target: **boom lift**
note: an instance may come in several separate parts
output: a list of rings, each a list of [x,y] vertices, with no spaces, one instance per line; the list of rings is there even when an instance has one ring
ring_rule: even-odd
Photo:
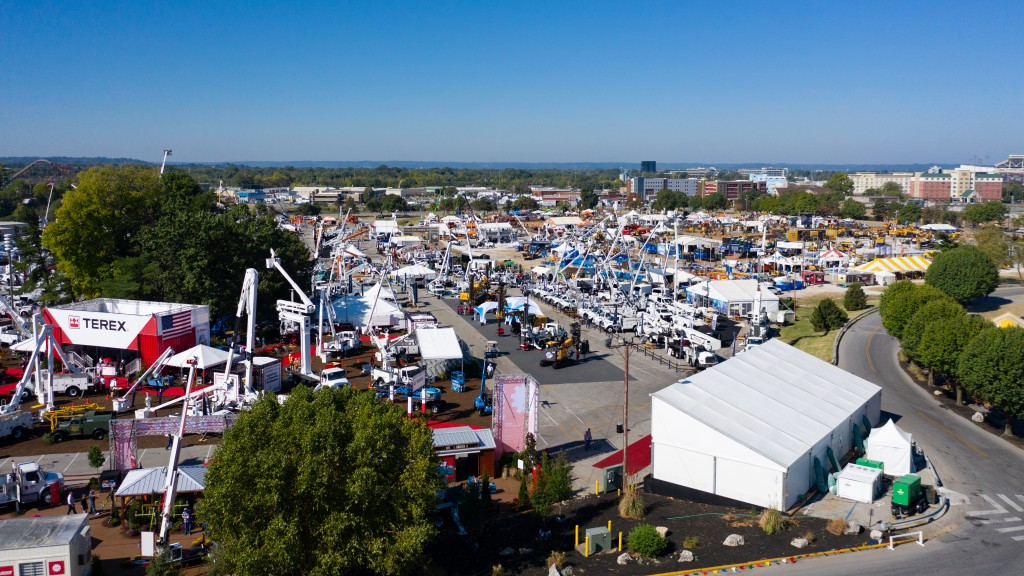
[[[255,398],[255,391],[252,384],[253,358],[255,347],[256,310],[258,282],[258,271],[252,268],[246,270],[236,313],[235,329],[228,350],[228,356],[225,371],[225,384],[227,388],[227,403],[237,404],[240,398],[240,388],[244,384],[245,388],[243,399],[248,400]],[[246,342],[241,352],[244,358],[245,368],[244,382],[238,385],[232,386],[229,379],[237,346],[237,340],[240,323],[243,314],[247,315]]]
[[[271,248],[271,257],[265,260],[268,269],[275,268],[283,275],[301,299],[301,302],[297,302],[285,300],[278,300],[276,306],[281,322],[293,322],[299,324],[301,361],[300,368],[301,374],[308,376],[313,375],[310,365],[310,333],[311,323],[310,318],[316,308],[313,303],[280,264],[280,260]]]
[[[158,539],[160,545],[165,546],[169,545],[169,536],[172,525],[172,513],[177,487],[177,472],[182,440],[188,414],[188,401],[195,377],[197,358],[189,360],[189,372],[186,385],[185,404],[182,409],[177,432],[173,436],[164,488],[164,498],[161,516],[161,527]]]

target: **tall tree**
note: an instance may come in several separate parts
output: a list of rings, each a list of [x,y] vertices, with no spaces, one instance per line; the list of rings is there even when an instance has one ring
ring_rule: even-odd
[[[937,288],[930,286],[920,286],[906,280],[891,284],[882,294],[880,299],[879,310],[883,325],[891,336],[902,339],[905,326],[917,311],[924,305],[932,300],[946,298],[946,294]]]
[[[866,214],[866,208],[864,204],[852,198],[844,200],[840,209],[840,216],[844,218],[855,219],[855,220],[864,218]]]
[[[314,394],[299,386],[281,406],[273,396],[265,396],[228,429],[209,466],[206,491],[197,512],[208,523],[211,536],[221,548],[226,573],[241,575],[397,575],[413,573],[422,567],[424,549],[435,532],[433,521],[437,490],[442,487],[429,428],[406,418],[401,410],[352,389],[324,389]]]
[[[1009,242],[1006,234],[998,227],[985,226],[974,230],[972,235],[976,246],[989,257],[997,267],[1002,267],[1010,265],[1010,251]]]
[[[934,286],[960,302],[966,303],[978,297],[992,293],[998,285],[999,276],[997,267],[988,256],[975,246],[966,245],[944,251],[936,255],[925,276],[925,281],[929,286]]]
[[[1004,436],[1013,436],[1012,426],[1016,416],[1024,414],[1024,388],[1021,384],[1024,380],[1024,329],[1016,327],[1004,328],[989,326],[974,336],[963,350],[958,363],[957,373],[962,384],[969,392],[1001,408],[1005,413]]]
[[[159,177],[151,167],[123,165],[97,167],[80,174],[78,186],[66,194],[53,222],[43,231],[43,244],[56,258],[57,268],[67,279],[74,295],[84,297],[99,296],[99,282],[112,277],[111,263],[120,258],[139,254],[135,241],[141,229],[152,225],[159,209],[159,198],[162,188]]]
[[[1002,202],[998,201],[986,201],[988,202],[972,204],[963,210],[963,218],[967,221],[975,225],[987,222],[997,222],[1006,218],[1008,210]]]
[[[848,195],[852,193],[854,185],[852,180],[846,172],[837,172],[830,177],[826,182],[824,186],[830,190],[844,195]]]
[[[964,308],[952,298],[946,297],[932,300],[920,307],[909,320],[902,332],[901,347],[909,358],[917,359],[917,352],[925,327],[932,322],[946,318],[951,318],[966,314]]]
[[[929,384],[933,384],[936,373],[948,377],[954,385],[957,405],[963,404],[963,389],[956,374],[959,359],[963,351],[974,336],[983,329],[992,325],[982,317],[965,314],[959,314],[937,320],[927,324],[923,330],[916,354],[916,361],[929,369]]]

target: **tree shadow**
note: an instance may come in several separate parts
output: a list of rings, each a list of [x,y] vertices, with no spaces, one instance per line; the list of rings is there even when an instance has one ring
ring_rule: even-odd
[[[998,296],[985,296],[972,301],[967,307],[968,311],[977,313],[994,311],[1005,305],[1013,303],[1014,302],[1010,299]]]

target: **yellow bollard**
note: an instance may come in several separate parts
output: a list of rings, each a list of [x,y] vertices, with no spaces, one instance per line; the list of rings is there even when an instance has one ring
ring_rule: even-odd
[[[617,494],[620,498],[621,496],[621,489],[620,487],[617,491]]]
[[[585,557],[589,557],[589,534],[585,536],[585,546],[584,555]]]
[[[608,522],[608,528],[609,532],[611,532],[612,526],[612,522],[610,519]]]
[[[575,547],[578,547],[579,543],[579,525],[575,525]]]
[[[622,533],[621,530],[618,534],[618,552],[622,552]]]
[[[595,480],[595,495],[599,495],[599,481]]]

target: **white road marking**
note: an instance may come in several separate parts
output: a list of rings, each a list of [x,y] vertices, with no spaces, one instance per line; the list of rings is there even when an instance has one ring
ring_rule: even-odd
[[[1005,523],[1019,521],[1021,520],[1020,517],[1010,517],[1008,518],[998,519],[980,520],[974,521],[978,525],[986,525],[1000,523]]]
[[[13,460],[9,457],[4,459],[0,465],[0,470],[6,469],[7,464]]]
[[[1008,504],[1013,509],[1018,512],[1024,512],[1024,508],[1023,508],[1015,502],[1009,497],[1003,494],[998,494],[998,496]]]
[[[71,460],[68,464],[62,471],[62,473],[67,473],[67,471],[71,466],[80,454],[80,453],[76,452]]]
[[[1024,526],[1016,526],[1014,527],[1000,528],[996,531],[1003,533],[1009,532],[1020,531],[1024,530]]]
[[[1024,536],[1015,536],[1011,538],[1016,541],[1024,541]]]
[[[994,507],[992,510],[983,510],[970,512],[969,515],[973,516],[977,516],[999,514],[1004,514],[1008,511],[989,496],[983,494],[982,496],[988,503]]]
[[[584,424],[584,422],[573,412],[567,407],[563,406],[566,411],[574,417],[582,424]]]

